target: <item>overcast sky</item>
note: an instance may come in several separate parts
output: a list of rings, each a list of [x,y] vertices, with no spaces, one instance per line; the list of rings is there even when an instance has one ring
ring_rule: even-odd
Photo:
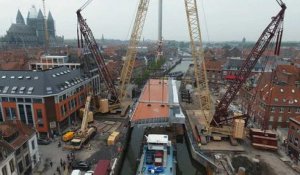
[[[240,41],[244,37],[249,41],[256,41],[260,34],[270,21],[271,17],[278,13],[280,9],[275,0],[198,0],[198,8],[202,33],[204,41]],[[119,39],[124,40],[129,39],[132,25],[138,4],[138,0],[94,0],[90,5],[86,7],[82,13],[83,17],[87,19],[88,24],[92,30],[96,38],[101,38],[102,34],[106,38]],[[76,38],[76,27],[77,21],[75,12],[87,0],[46,0],[46,9],[51,11],[55,21],[57,35],[63,36],[66,38]],[[167,40],[188,40],[189,38],[187,27],[186,17],[184,9],[184,0],[163,0],[163,37]],[[19,8],[25,19],[31,6],[35,5],[37,9],[42,8],[42,0],[0,0],[0,7],[1,11],[0,20],[0,36],[5,35],[11,23],[15,23],[17,11]],[[285,18],[283,40],[288,41],[300,41],[300,0],[285,0],[287,7]],[[151,0],[142,37],[146,39],[157,39],[158,0]],[[206,20],[203,19],[206,15]]]

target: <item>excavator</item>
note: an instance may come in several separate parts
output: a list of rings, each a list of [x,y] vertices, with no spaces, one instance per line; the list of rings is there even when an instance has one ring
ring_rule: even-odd
[[[240,89],[250,75],[253,68],[274,37],[277,36],[274,55],[279,55],[280,52],[281,40],[283,32],[283,22],[286,5],[280,0],[276,0],[279,5],[280,5],[281,9],[277,15],[273,17],[270,23],[265,29],[254,46],[239,70],[236,75],[237,79],[232,80],[226,92],[215,107],[212,103],[207,81],[206,70],[203,52],[201,36],[196,1],[194,0],[185,0],[187,19],[188,17],[188,24],[191,42],[192,56],[194,63],[194,75],[196,80],[197,90],[199,98],[200,110],[194,111],[190,114],[195,116],[193,118],[197,118],[197,122],[189,121],[197,133],[198,141],[202,144],[206,144],[212,138],[219,141],[223,137],[229,137],[233,144],[235,138],[242,138],[244,137],[243,133],[237,133],[233,125],[237,116],[229,116],[228,111],[229,106]],[[240,132],[244,126],[240,125]],[[241,119],[240,123],[244,123]]]

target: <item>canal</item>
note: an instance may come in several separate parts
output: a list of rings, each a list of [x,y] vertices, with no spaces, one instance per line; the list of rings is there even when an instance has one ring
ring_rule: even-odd
[[[121,175],[134,175],[138,165],[137,164],[137,160],[139,159],[140,153],[140,148],[143,137],[144,129],[142,128],[134,127],[132,131],[129,143],[125,154],[125,158],[123,164],[120,174]],[[177,175],[204,175],[205,173],[205,169],[204,167],[193,160],[190,154],[187,145],[187,141],[186,143],[185,138],[182,143],[178,143],[176,144],[177,150]],[[186,72],[189,66],[192,62],[193,61],[183,61],[180,63],[172,70],[169,72],[174,72],[179,71]]]

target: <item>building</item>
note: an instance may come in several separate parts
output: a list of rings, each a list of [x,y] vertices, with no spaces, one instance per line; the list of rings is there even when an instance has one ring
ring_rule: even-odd
[[[75,63],[69,62],[69,57],[67,56],[49,55],[42,55],[40,59],[40,62],[30,63],[29,68],[31,70],[46,70],[52,68],[58,67],[61,66],[65,66],[69,68],[70,69],[75,69],[80,68],[80,63]]]
[[[300,117],[298,114],[298,116],[290,118],[288,134],[287,145],[288,149],[288,153],[297,163],[300,159],[300,143],[299,145],[300,137]]]
[[[36,165],[40,158],[39,152],[38,151],[37,138],[35,130],[32,128],[23,123],[19,120],[9,120],[11,121],[6,121],[0,124],[0,132],[3,139],[6,142],[12,147],[14,151],[15,163],[17,171],[19,175],[28,175],[32,174],[32,170]],[[13,170],[12,166],[10,166],[10,170]]]
[[[300,113],[300,69],[294,65],[278,65],[272,74],[268,72],[263,74],[259,83],[250,89],[242,88],[240,92],[241,104],[243,112],[250,111],[250,115],[258,126],[262,126],[265,120],[269,129],[284,128],[288,127],[289,118],[298,116]],[[250,105],[252,109],[247,109]],[[253,100],[256,93],[256,98]]]
[[[12,24],[11,25],[7,32],[6,36],[4,37],[4,41],[9,45],[25,47],[31,46],[29,47],[44,45],[45,43],[45,28],[44,15],[40,9],[37,13],[35,6],[32,6],[29,11],[27,16],[26,23],[20,11],[18,10],[16,19],[16,23]],[[62,37],[58,37],[56,36],[55,27],[55,22],[51,13],[51,12],[48,13],[47,24],[47,28],[49,41],[50,45],[56,45],[61,44],[63,43],[63,39]]]
[[[223,76],[222,74],[224,80],[232,80],[236,78],[235,76],[242,66],[245,61],[246,60],[239,57],[229,57],[223,67],[222,72]],[[266,68],[267,62],[267,60],[265,59],[259,59],[255,66],[254,67],[250,76],[254,75],[258,73],[265,72],[269,72],[273,69],[268,66]]]
[[[86,96],[91,89],[92,86],[94,94],[100,94],[100,80],[99,75],[96,71],[88,76],[84,74],[78,69],[71,70],[66,67],[58,67],[56,68],[40,71],[0,71],[0,121],[16,119],[20,120],[28,125],[36,128],[39,137],[49,137],[55,134],[59,134],[68,126],[75,122],[80,108],[84,106]]]
[[[3,175],[15,175],[19,174],[17,172],[15,161],[15,157],[14,150],[6,141],[0,140],[0,174]]]
[[[217,88],[221,85],[219,84],[223,84],[223,80],[222,69],[224,62],[220,60],[214,59],[205,59],[205,63],[206,67],[207,77],[209,84],[210,87],[215,88]]]

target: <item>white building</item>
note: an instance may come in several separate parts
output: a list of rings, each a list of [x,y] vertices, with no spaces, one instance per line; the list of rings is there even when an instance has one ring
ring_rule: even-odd
[[[33,169],[36,165],[38,161],[39,163],[40,158],[38,146],[37,141],[37,137],[35,133],[34,133],[28,141],[29,150],[32,166]]]
[[[17,175],[17,170],[15,162],[15,156],[13,147],[9,145],[6,141],[2,141],[1,139],[0,144],[0,175]]]

